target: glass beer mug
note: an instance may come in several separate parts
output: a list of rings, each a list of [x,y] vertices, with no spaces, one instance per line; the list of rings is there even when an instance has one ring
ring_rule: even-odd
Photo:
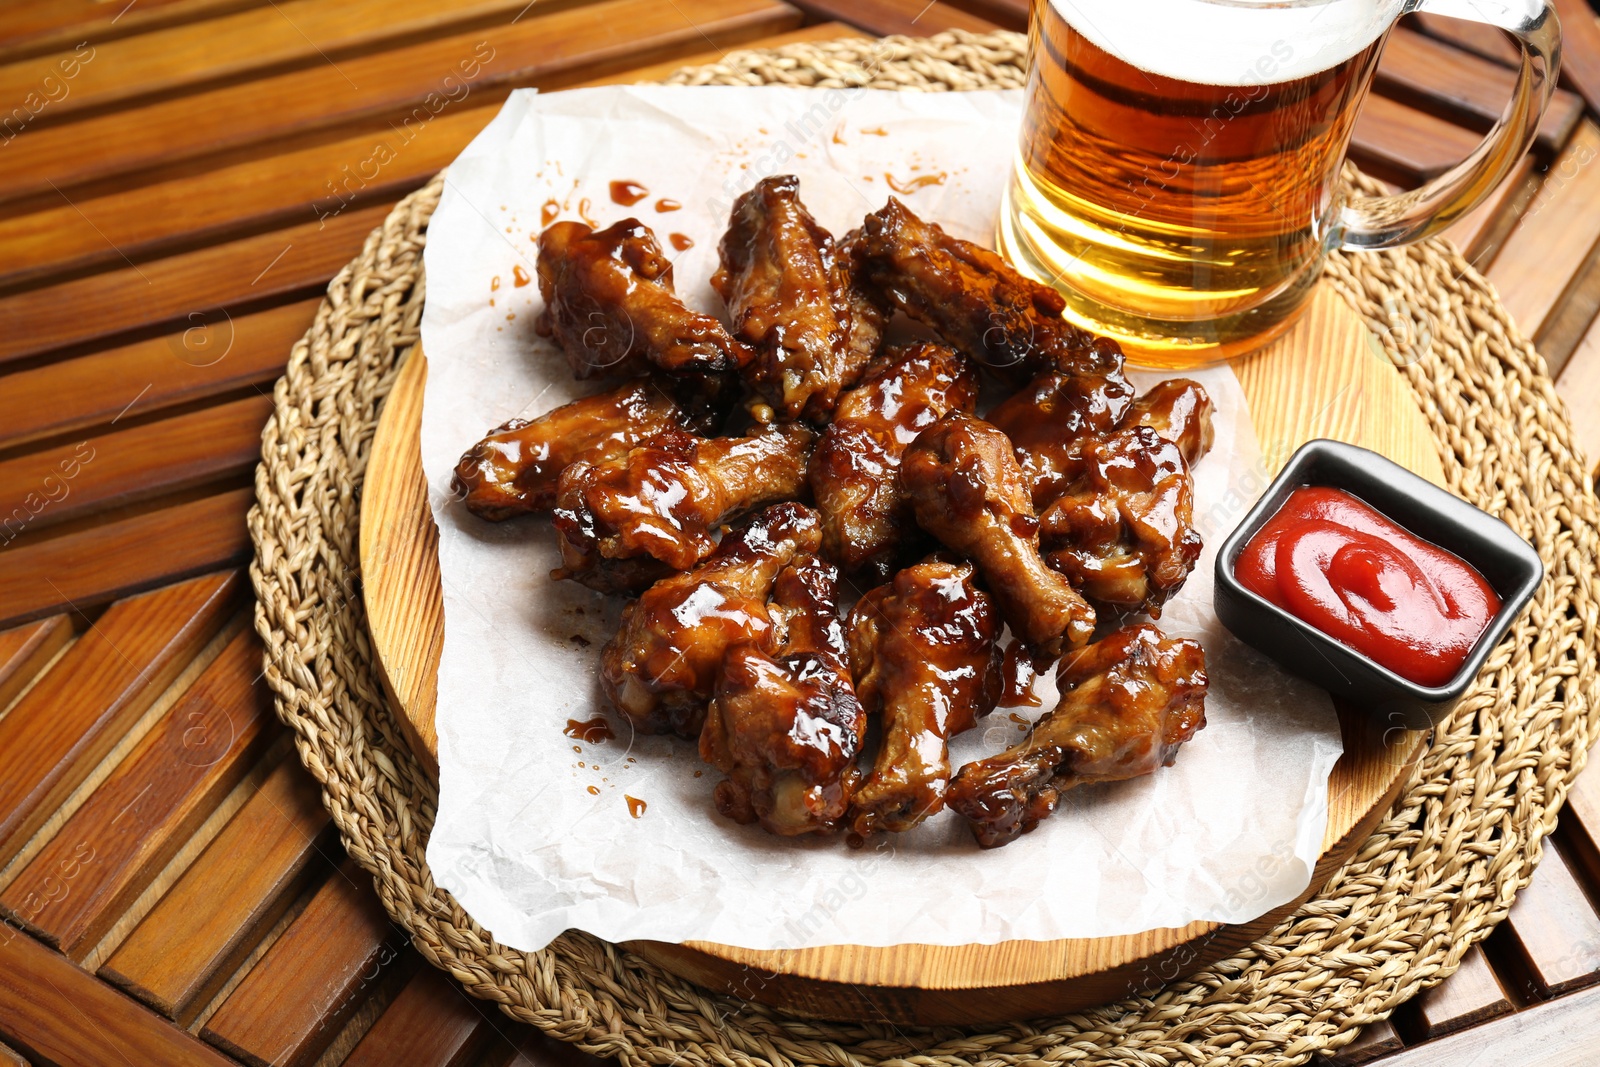
[[[1016,267],[1062,291],[1071,322],[1118,340],[1136,363],[1181,369],[1215,362],[1260,346],[1286,330],[1311,293],[1328,250],[1389,248],[1434,234],[1475,206],[1507,176],[1531,143],[1555,83],[1559,58],[1559,28],[1550,0],[1033,0],[1030,30],[1030,69],[1019,151],[999,222],[999,248]],[[1358,111],[1370,85],[1387,33],[1400,16],[1416,9],[1488,23],[1516,36],[1524,52],[1515,92],[1499,123],[1467,160],[1418,189],[1391,197],[1349,199],[1339,177]]]

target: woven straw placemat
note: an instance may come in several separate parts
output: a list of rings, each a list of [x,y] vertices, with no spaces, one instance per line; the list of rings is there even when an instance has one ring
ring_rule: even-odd
[[[426,958],[508,1013],[582,1049],[634,1065],[876,1064],[1191,1063],[1241,1065],[1294,1063],[1346,1044],[1359,1028],[1445,976],[1502,918],[1540,859],[1542,843],[1600,725],[1596,709],[1597,561],[1596,506],[1543,360],[1517,332],[1487,282],[1448,244],[1436,239],[1401,251],[1332,257],[1327,278],[1373,328],[1386,356],[1402,367],[1436,436],[1452,490],[1505,520],[1537,548],[1549,573],[1530,610],[1494,654],[1481,681],[1443,726],[1398,805],[1324,891],[1248,950],[1162,992],[1072,1016],[972,1031],[819,1023],[714,996],[590,935],[568,934],[540,953],[501,947],[434,883],[423,856],[438,797],[384,703],[358,594],[358,502],[377,416],[402,356],[416,343],[423,298],[421,259],[427,223],[443,188],[442,176],[401,202],[334,282],[275,390],[249,522],[257,553],[252,569],[269,683],[351,855],[374,876],[383,903]],[[829,85],[938,90],[1021,85],[1025,47],[1022,35],[950,33],[927,39],[850,40],[729,54],[720,64],[676,73],[676,83]]]

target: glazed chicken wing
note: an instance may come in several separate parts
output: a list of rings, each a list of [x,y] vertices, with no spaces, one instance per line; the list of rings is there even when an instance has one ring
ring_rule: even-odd
[[[948,738],[970,728],[997,704],[1003,684],[1002,662],[997,642],[1001,626],[988,596],[976,586],[972,565],[931,560],[900,571],[890,583],[874,589],[857,603],[850,622],[850,658],[864,706],[882,716],[882,736],[872,772],[855,794],[851,812],[852,829],[863,836],[879,830],[906,831],[941,809],[949,779]]]
[[[1183,585],[1200,554],[1202,542],[1193,525],[1193,480],[1179,447],[1148,426],[1136,423],[1102,438],[1093,438],[1081,443],[1082,470],[1079,479],[1052,503],[1040,518],[1040,535],[1047,560],[1092,602],[1127,613],[1143,611],[1157,618],[1165,601]]]
[[[872,365],[861,384],[841,397],[830,425],[822,432],[810,462],[808,480],[823,521],[824,552],[852,572],[870,567],[885,575],[892,555],[914,520],[898,476],[902,454],[920,432],[951,410],[973,412],[979,391],[975,372],[967,358],[941,345],[925,343],[887,354]]]
[[[802,554],[814,554],[820,544],[820,526],[815,511],[791,501],[769,507],[741,529],[729,532],[705,561],[691,571],[666,576],[625,607],[618,632],[601,652],[600,684],[607,697],[642,733],[672,733],[691,740],[699,736],[725,654],[736,644],[771,649],[775,628],[768,606],[770,591],[780,572]]]
[[[1193,640],[1168,638],[1150,624],[1126,627],[1064,659],[1058,670],[1061,702],[1037,722],[1027,739],[1001,754],[962,766],[946,793],[949,806],[967,820],[982,848],[998,847],[1029,831],[1055,810],[1061,794],[1075,786],[1134,778],[1173,764],[1178,748],[1205,725],[1204,700],[1208,685],[1203,650]]]
[[[1095,612],[1061,574],[1046,565],[1039,552],[1039,525],[1023,475],[1008,438],[993,425],[961,412],[951,412],[922,433],[907,451],[902,462],[901,479],[920,526],[948,547],[973,559],[1013,634],[1041,655],[1052,656],[1087,642],[1095,626]]]
[[[576,378],[639,375],[654,367],[675,374],[713,377],[735,370],[751,359],[750,350],[734,339],[716,318],[687,308],[673,293],[671,265],[651,230],[633,217],[599,231],[572,220],[554,223],[540,235],[537,269],[540,291],[546,305],[536,324],[537,332],[559,343]]]
[[[578,460],[601,463],[621,455],[645,439],[666,430],[684,428],[691,422],[687,413],[651,378],[634,379],[615,389],[573,401],[532,420],[511,419],[465,452],[455,469],[451,486],[474,515],[493,521],[554,507],[561,471]]]
[[[1213,405],[1206,390],[1196,382],[1186,379],[1168,379],[1157,384],[1134,401],[1130,415],[1130,422],[1150,427],[1167,440],[1177,445],[1186,463],[1192,468],[1210,449],[1214,435],[1212,421]]]
[[[736,645],[727,652],[699,741],[701,757],[727,776],[714,791],[718,811],[740,823],[759,822],[767,831],[784,836],[832,832],[840,827],[859,776],[855,761],[867,719],[856,696],[846,660],[843,626],[837,615],[837,567],[817,556],[801,555],[777,577],[768,606],[775,639],[770,652],[755,644]]]
[[[618,457],[599,463],[580,461],[569,466],[560,477],[554,523],[560,537],[563,566],[552,574],[558,578],[571,578],[602,592],[636,591],[670,570],[688,570],[714,548],[713,531],[724,522],[756,507],[797,496],[805,487],[805,473],[815,433],[799,424],[766,427],[750,437],[702,438],[674,429],[655,435]]]
[[[719,244],[720,266],[710,281],[728,306],[736,335],[754,349],[756,357],[745,370],[753,389],[769,401],[781,419],[826,420],[842,390],[854,384],[877,348],[884,317],[882,309],[853,282],[848,257],[838,254],[832,236],[815,221],[798,196],[799,178],[789,175],[766,177],[734,201],[729,228]]]
[[[1091,374],[1121,363],[1121,349],[1111,340],[1093,337],[1061,319],[1064,301],[1057,291],[1022,276],[993,251],[946,234],[942,228],[919,218],[892,196],[885,207],[867,217],[856,254],[866,279],[881,290],[893,306],[936,330],[948,342],[975,359],[1013,378],[1054,370]]]
[[[1036,509],[1041,511],[1080,475],[1082,462],[1077,450],[1084,437],[1112,432],[1133,407],[1134,390],[1122,373],[1119,365],[1102,373],[1089,374],[1046,371],[990,411],[988,420],[1006,434],[1014,446]]]

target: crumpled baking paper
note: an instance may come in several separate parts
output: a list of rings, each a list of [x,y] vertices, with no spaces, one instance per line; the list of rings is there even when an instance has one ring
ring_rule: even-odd
[[[1034,832],[999,850],[979,851],[958,818],[946,811],[909,834],[883,836],[854,851],[839,840],[782,840],[718,816],[711,801],[718,774],[701,765],[690,742],[632,735],[620,714],[608,714],[615,738],[591,744],[567,735],[567,726],[607,713],[596,679],[599,649],[615,630],[622,602],[546,576],[559,557],[547,516],[491,524],[474,518],[450,495],[451,468],[464,449],[510,416],[531,417],[596,388],[573,381],[560,354],[532,332],[540,301],[533,267],[538,233],[551,214],[606,224],[628,215],[695,243],[675,259],[676,287],[692,306],[722,312],[708,283],[731,198],[767,173],[798,173],[804,199],[822,224],[841,235],[895,190],[915,211],[960,236],[989,244],[1020,121],[1019,92],[919,93],[803,89],[633,86],[514,96],[453,165],[427,240],[423,346],[430,360],[420,444],[439,540],[446,627],[437,698],[441,799],[427,854],[435,878],[504,944],[533,951],[571,927],[610,939],[706,940],[764,950],[836,944],[979,943],[1118,935],[1200,921],[1245,922],[1305,890],[1326,827],[1326,781],[1342,746],[1331,700],[1229,637],[1210,608],[1214,549],[1267,483],[1242,391],[1227,367],[1197,373],[1218,405],[1216,448],[1197,468],[1197,516],[1209,548],[1159,625],[1203,642],[1211,678],[1207,727],[1180,751],[1175,767],[1135,781],[1076,791]],[[952,745],[955,765],[1013,744],[1041,709],[999,709]],[[649,193],[630,209],[611,202],[611,181],[635,181]],[[1052,707],[1054,687],[1042,678],[1036,692]]]

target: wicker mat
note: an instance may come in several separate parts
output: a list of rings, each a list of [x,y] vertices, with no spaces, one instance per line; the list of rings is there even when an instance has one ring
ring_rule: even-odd
[[[1442,240],[1385,253],[1333,257],[1327,275],[1403,369],[1435,434],[1452,490],[1503,518],[1539,549],[1549,575],[1528,613],[1491,659],[1483,679],[1443,726],[1397,807],[1318,896],[1241,954],[1156,994],[1065,1017],[973,1031],[818,1023],[712,995],[590,935],[568,934],[540,953],[517,952],[498,944],[434,884],[423,855],[436,808],[436,787],[413,758],[381,694],[358,592],[358,501],[378,414],[402,356],[416,343],[423,298],[421,251],[442,178],[402,201],[336,279],[276,388],[249,522],[257,551],[252,571],[270,685],[351,854],[373,875],[384,905],[427,959],[512,1016],[593,1053],[637,1065],[874,1064],[1191,1063],[1238,1065],[1295,1063],[1350,1042],[1358,1029],[1454,971],[1469,948],[1487,935],[1531,876],[1567,791],[1596,735],[1597,510],[1543,360],[1515,330],[1488,283]],[[728,55],[721,64],[676,73],[677,83],[831,85],[937,90],[1021,85],[1023,37],[952,32],[928,39],[850,40]]]

